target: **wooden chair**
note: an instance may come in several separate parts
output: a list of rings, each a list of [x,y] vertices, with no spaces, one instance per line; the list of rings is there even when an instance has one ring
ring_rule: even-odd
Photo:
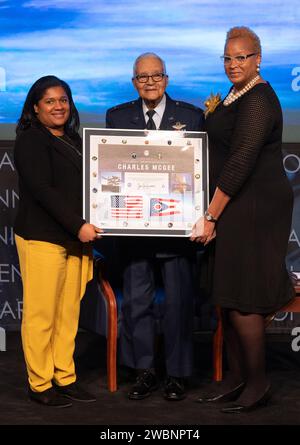
[[[217,328],[214,334],[213,339],[213,379],[216,381],[221,381],[223,372],[223,333],[221,317],[221,311],[218,306],[217,311],[218,321]],[[300,312],[300,285],[295,286],[296,296],[289,304],[282,308],[277,312]],[[267,326],[275,316],[265,322]]]
[[[103,295],[106,301],[107,307],[107,382],[108,388],[110,392],[115,392],[117,389],[117,304],[115,295],[113,290],[106,276],[105,268],[103,263],[99,260],[98,277],[99,281]]]

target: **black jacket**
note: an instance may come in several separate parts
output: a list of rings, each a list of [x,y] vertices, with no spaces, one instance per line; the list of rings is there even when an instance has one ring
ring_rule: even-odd
[[[45,127],[31,127],[18,136],[15,143],[14,154],[15,165],[19,176],[19,207],[14,227],[15,233],[28,240],[30,239],[62,244],[66,241],[78,240],[77,235],[80,228],[85,222],[82,218],[82,160],[80,154],[64,142],[53,135]],[[81,151],[80,139],[78,135],[78,140],[74,141],[79,151]]]

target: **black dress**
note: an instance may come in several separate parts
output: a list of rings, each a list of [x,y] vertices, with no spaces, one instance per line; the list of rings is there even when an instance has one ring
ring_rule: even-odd
[[[221,104],[207,117],[205,127],[209,136],[211,193],[218,187],[232,198],[219,219],[216,229],[215,252],[212,291],[213,302],[221,307],[234,309],[244,312],[266,314],[277,310],[287,303],[293,296],[293,288],[286,269],[285,259],[291,225],[293,202],[292,190],[283,167],[281,147],[282,129],[282,114],[280,104],[274,91],[269,84],[259,83],[237,100],[228,106]]]

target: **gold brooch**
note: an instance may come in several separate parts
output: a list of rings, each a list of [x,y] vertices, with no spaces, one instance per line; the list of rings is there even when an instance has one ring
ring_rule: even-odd
[[[181,130],[186,127],[186,124],[181,124],[181,122],[176,122],[176,124],[171,127],[176,130]]]
[[[205,102],[204,104],[206,108],[204,112],[205,117],[207,117],[209,113],[213,113],[221,101],[221,95],[222,94],[218,93],[215,95],[214,96],[212,92],[209,97]]]

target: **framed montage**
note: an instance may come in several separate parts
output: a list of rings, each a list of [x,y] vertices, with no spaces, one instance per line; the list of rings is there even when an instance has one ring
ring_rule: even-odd
[[[86,220],[104,230],[104,235],[133,236],[189,236],[194,223],[204,212],[208,205],[208,150],[207,133],[201,132],[101,129],[85,128],[83,132],[84,144],[84,194],[83,213]]]

